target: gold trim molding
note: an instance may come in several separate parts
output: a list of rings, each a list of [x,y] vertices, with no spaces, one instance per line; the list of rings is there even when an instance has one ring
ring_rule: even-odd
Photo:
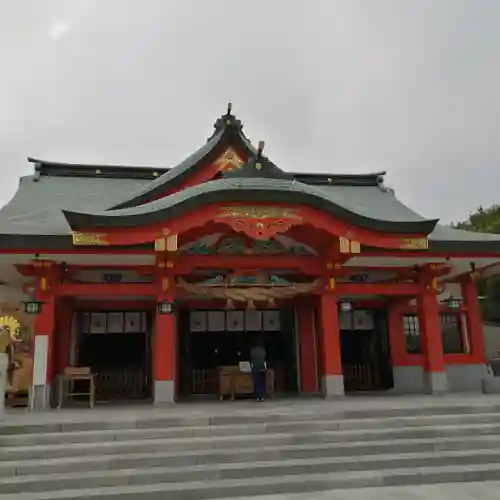
[[[238,218],[238,217],[259,219],[282,218],[301,220],[301,217],[293,209],[289,208],[266,206],[229,206],[221,208],[221,212],[217,217],[233,217]]]
[[[100,233],[87,233],[73,231],[72,236],[74,245],[83,246],[105,246],[110,244],[106,239],[106,234]]]
[[[427,250],[429,246],[427,237],[422,238],[406,238],[401,240],[400,248],[406,250]]]

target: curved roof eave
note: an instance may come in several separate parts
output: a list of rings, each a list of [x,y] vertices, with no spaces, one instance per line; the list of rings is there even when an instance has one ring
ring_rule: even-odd
[[[255,154],[256,150],[244,134],[241,128],[241,124],[231,115],[231,120],[220,130],[215,132],[201,148],[177,165],[173,167],[156,179],[152,181],[136,193],[119,203],[108,208],[108,210],[113,210],[129,208],[147,203],[164,193],[167,188],[177,188],[191,175],[209,159],[211,154],[215,151],[219,154],[219,146],[227,142],[229,146],[229,138],[236,138],[249,154]]]
[[[305,205],[327,213],[334,217],[350,222],[359,227],[395,234],[431,234],[439,220],[379,220],[356,212],[337,203],[320,190],[293,180],[275,180],[267,178],[254,178],[252,179],[221,179],[191,187],[169,196],[141,206],[97,213],[84,213],[72,211],[63,211],[67,221],[73,230],[88,228],[127,228],[157,224],[182,215],[208,203],[257,202],[271,202]]]

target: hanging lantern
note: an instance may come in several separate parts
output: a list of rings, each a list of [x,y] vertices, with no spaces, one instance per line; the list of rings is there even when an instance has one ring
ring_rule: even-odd
[[[341,301],[339,305],[341,313],[342,312],[350,312],[353,308],[352,302],[348,301]]]
[[[158,313],[161,315],[172,314],[174,307],[174,303],[172,302],[167,301],[163,301],[158,303]]]
[[[227,299],[225,308],[228,309],[234,309],[235,307],[233,300],[229,298],[230,299]]]
[[[247,310],[254,310],[256,309],[255,304],[253,300],[249,300],[247,304]]]
[[[460,309],[461,304],[461,300],[462,299],[451,296],[449,298],[445,300],[446,305],[451,309]]]
[[[24,302],[24,309],[25,313],[32,315],[36,315],[40,313],[41,312],[43,303],[35,300],[31,300],[33,301],[28,301]]]

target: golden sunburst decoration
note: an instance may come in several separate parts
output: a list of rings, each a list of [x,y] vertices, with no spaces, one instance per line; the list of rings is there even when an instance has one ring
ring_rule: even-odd
[[[20,328],[21,326],[18,320],[12,316],[6,316],[0,316],[0,353],[4,353],[6,349],[9,345],[14,343],[19,342]]]

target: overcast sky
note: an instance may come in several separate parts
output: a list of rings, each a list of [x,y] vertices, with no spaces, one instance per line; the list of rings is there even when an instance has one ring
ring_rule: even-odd
[[[244,122],[247,135],[255,142],[264,138],[268,156],[286,171],[357,172],[387,170],[387,183],[396,189],[400,199],[424,215],[450,221],[464,218],[476,207],[500,202],[500,0],[0,0],[0,160],[1,164],[0,203],[7,203],[17,187],[18,177],[32,172],[27,155],[58,161],[165,166],[173,166],[204,143],[215,121],[231,100],[235,114]]]

